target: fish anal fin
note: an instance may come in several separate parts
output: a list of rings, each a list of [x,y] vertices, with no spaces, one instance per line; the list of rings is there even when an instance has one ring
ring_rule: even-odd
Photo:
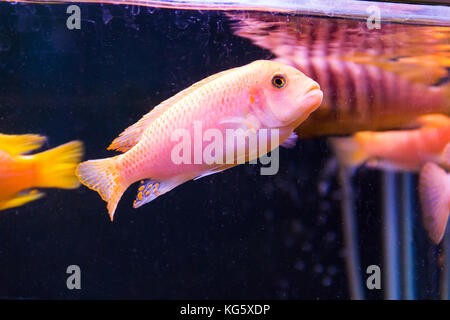
[[[424,165],[420,173],[419,182],[419,193],[422,210],[423,220],[424,226],[429,236],[434,243],[437,244],[441,241],[445,231],[448,219],[450,209],[449,196],[449,178],[446,172],[436,164],[429,162]]]
[[[44,196],[44,193],[41,193],[36,190],[33,189],[16,195],[16,196],[4,202],[0,202],[0,210],[4,210],[7,209],[21,206],[27,203],[38,199]]]
[[[152,179],[147,179],[140,182],[140,183],[135,201],[133,203],[133,208],[138,208],[145,204],[150,202],[162,195],[168,192],[189,179],[175,178],[170,180],[164,181],[160,181]]]
[[[0,134],[0,149],[7,152],[12,155],[17,155],[26,153],[34,150],[40,148],[47,138],[43,136],[31,134],[17,135],[10,135]]]

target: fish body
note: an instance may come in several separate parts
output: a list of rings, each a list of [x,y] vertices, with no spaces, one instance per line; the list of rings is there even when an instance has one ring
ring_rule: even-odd
[[[295,128],[309,116],[321,103],[322,94],[317,83],[296,69],[277,62],[260,60],[244,66],[224,71],[204,79],[158,105],[140,120],[122,133],[108,148],[124,152],[123,154],[112,158],[88,161],[81,164],[76,171],[81,183],[99,192],[102,198],[108,202],[108,210],[112,220],[118,202],[124,191],[134,182],[142,180],[134,206],[137,207],[154,199],[186,181],[227,169],[245,161],[249,161],[270,151],[289,138]],[[203,160],[195,161],[197,144],[193,141],[189,142],[188,162],[174,163],[173,151],[180,142],[173,137],[174,132],[183,132],[191,137],[196,137],[197,126],[201,126],[201,134],[213,129],[225,138],[227,130],[242,130],[241,134],[255,134],[259,143],[263,139],[269,146],[266,152],[251,150],[248,144],[230,149],[224,146],[222,154],[224,159],[231,153],[236,156],[233,162],[207,163]],[[260,135],[262,129],[279,130],[279,142],[273,144],[268,135],[264,137]],[[237,159],[238,154],[244,154],[245,158]],[[204,144],[199,148],[203,151],[208,147]]]
[[[43,196],[43,193],[38,192],[35,188],[59,188],[70,189],[78,187],[79,183],[75,175],[75,169],[81,159],[83,151],[82,142],[74,141],[47,151],[31,155],[24,154],[40,147],[45,140],[44,137],[37,135],[6,135],[0,134],[0,210],[16,207],[37,199]]]

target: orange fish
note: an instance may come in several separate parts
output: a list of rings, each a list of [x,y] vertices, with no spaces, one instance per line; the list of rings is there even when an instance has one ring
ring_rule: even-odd
[[[450,118],[443,115],[430,114],[419,117],[415,125],[420,127],[415,129],[378,132],[367,131],[359,132],[350,137],[338,138],[330,138],[341,164],[352,167],[365,163],[370,166],[385,169],[389,169],[403,171],[419,171],[422,166],[427,162],[434,162],[450,170]]]
[[[405,171],[420,171],[419,188],[419,195],[422,207],[424,225],[431,239],[437,244],[442,240],[447,223],[450,210],[450,179],[445,170],[438,166],[450,170],[450,120],[447,116],[431,114],[419,117],[417,124],[419,128],[398,131],[376,132],[360,132],[350,137],[330,139],[341,164],[350,167],[355,167],[365,163],[370,166],[385,169]]]
[[[79,183],[75,175],[75,169],[81,159],[83,152],[82,142],[74,141],[44,152],[32,155],[24,155],[27,153],[40,147],[46,138],[38,135],[6,135],[0,134],[0,210],[21,206],[26,203],[37,199],[43,196],[43,193],[38,192],[35,188],[56,188],[71,189],[79,187]]]
[[[211,76],[182,91],[154,108],[139,121],[127,129],[107,148],[125,152],[115,157],[84,162],[78,166],[77,175],[82,183],[100,194],[103,200],[107,201],[107,207],[112,221],[118,203],[123,193],[132,183],[144,179],[139,188],[134,207],[138,207],[173,189],[184,182],[218,172],[244,162],[236,155],[243,154],[248,162],[274,149],[281,143],[291,144],[295,136],[292,131],[305,120],[322,102],[322,93],[318,84],[293,67],[276,62],[264,60],[259,60],[244,66],[227,70]],[[173,133],[182,130],[195,136],[195,131],[198,124],[205,130],[216,130],[219,134],[215,139],[226,136],[227,130],[241,130],[237,138],[250,134],[256,135],[260,141],[271,146],[265,150],[253,150],[249,144],[239,146],[233,145],[232,150],[223,150],[223,157],[231,154],[233,162],[216,161],[210,164],[205,161],[174,163],[173,152],[179,143],[173,139]],[[262,136],[263,129],[278,130],[280,138],[277,142]],[[205,153],[208,146],[200,146]],[[194,140],[194,152],[197,147]]]

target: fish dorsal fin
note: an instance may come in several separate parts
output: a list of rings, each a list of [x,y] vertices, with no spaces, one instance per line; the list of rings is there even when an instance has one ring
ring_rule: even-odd
[[[139,121],[129,127],[120,134],[119,137],[114,140],[108,148],[108,150],[115,150],[125,152],[129,150],[137,144],[146,128],[156,119],[174,104],[204,85],[215,80],[220,77],[233,71],[238,68],[226,70],[210,76],[200,81],[181,91],[172,97],[164,101],[155,107],[148,113],[142,117]]]
[[[39,135],[30,134],[18,135],[10,135],[0,134],[0,149],[14,156],[15,155],[24,154],[37,149],[40,148],[47,138]]]
[[[417,118],[417,124],[422,127],[435,128],[440,128],[449,127],[450,125],[450,118],[442,114],[426,114],[428,115],[424,115]]]

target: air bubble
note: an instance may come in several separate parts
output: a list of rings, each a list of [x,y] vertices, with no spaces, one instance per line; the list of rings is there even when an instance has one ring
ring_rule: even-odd
[[[314,269],[313,269],[315,273],[323,273],[324,269],[324,267],[320,264],[316,264],[315,266],[314,264]]]
[[[134,16],[136,16],[140,14],[140,6],[135,5],[131,7],[131,14]]]
[[[306,265],[304,261],[297,261],[295,264],[294,268],[296,269],[294,270],[302,271],[304,270]]]
[[[7,51],[11,48],[11,42],[9,38],[0,38],[0,52]]]
[[[326,242],[331,243],[335,241],[337,237],[335,233],[333,232],[328,232],[325,236],[325,238]]]
[[[180,12],[181,11],[176,10],[175,13],[175,24],[178,29],[183,30],[187,29],[188,25],[189,27],[189,22],[184,18]]]
[[[103,8],[103,12],[102,15],[103,21],[105,25],[109,23],[113,18],[113,17],[109,9],[105,8],[104,10]]]
[[[333,265],[329,266],[327,269],[327,273],[330,275],[335,275],[337,272],[337,268]]]
[[[332,281],[331,277],[327,276],[323,277],[322,281],[322,285],[325,287],[329,287],[332,283]]]
[[[307,252],[311,251],[312,247],[312,245],[308,242],[304,243],[302,246],[302,250],[306,252]]]

